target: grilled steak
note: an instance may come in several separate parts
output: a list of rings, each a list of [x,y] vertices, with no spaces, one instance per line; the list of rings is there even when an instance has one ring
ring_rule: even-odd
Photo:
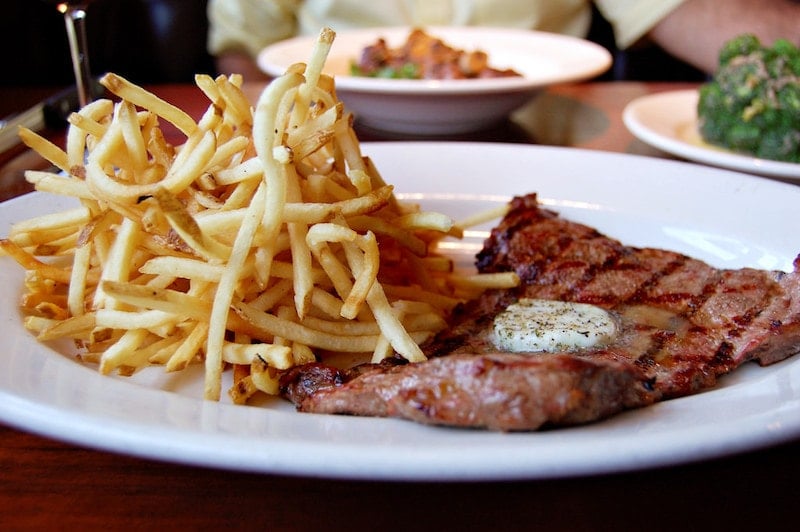
[[[795,272],[775,272],[752,269],[720,270],[679,253],[656,249],[627,247],[587,226],[562,219],[538,205],[535,194],[513,199],[509,213],[492,232],[476,260],[482,272],[516,271],[523,283],[515,290],[492,291],[456,310],[452,327],[423,347],[430,360],[407,365],[397,359],[341,371],[319,364],[297,367],[283,376],[282,391],[301,411],[399,417],[426,423],[505,430],[533,430],[543,427],[584,423],[661,400],[692,394],[715,385],[718,378],[752,359],[765,366],[800,352],[800,255],[794,262]],[[498,353],[490,338],[494,316],[522,297],[589,303],[609,310],[620,323],[619,332],[611,344],[568,353],[542,354]]]

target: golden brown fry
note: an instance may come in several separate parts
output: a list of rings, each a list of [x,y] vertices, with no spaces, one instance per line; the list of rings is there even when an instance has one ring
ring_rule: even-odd
[[[183,369],[197,356],[203,345],[208,332],[208,324],[201,322],[192,323],[189,334],[186,337],[174,351],[166,364],[166,371],[178,371]]]
[[[316,330],[302,324],[291,321],[281,319],[274,315],[258,311],[247,304],[242,303],[232,306],[235,312],[261,330],[271,335],[281,337],[310,346],[325,350],[337,352],[371,352],[378,339],[378,335],[354,335],[334,334]]]
[[[226,76],[221,76],[216,79],[216,84],[219,89],[219,92],[225,104],[225,111],[231,114],[234,120],[240,128],[244,126],[248,128],[252,126],[253,120],[251,105],[241,90],[241,88],[233,83]]]
[[[29,129],[21,126],[18,132],[20,138],[24,144],[36,152],[57,167],[64,171],[69,171],[70,166],[66,152],[48,140]]]
[[[276,369],[287,369],[293,365],[292,350],[287,346],[267,344],[237,344],[228,342],[223,347],[223,358],[226,362],[239,365],[250,365],[254,360],[260,359]]]
[[[250,378],[255,388],[265,393],[272,395],[277,395],[279,383],[279,373],[263,360],[254,360],[251,366],[251,371]]]
[[[129,360],[136,355],[138,348],[142,345],[148,334],[146,330],[138,329],[126,330],[123,335],[103,352],[100,359],[99,369],[102,374],[108,374],[112,371],[122,366],[130,366]]]
[[[210,261],[217,262],[222,262],[230,255],[231,251],[215,239],[206,236],[201,230],[193,216],[187,212],[183,204],[172,193],[158,185],[153,192],[152,196],[157,201],[161,211],[177,234],[199,255]]]
[[[303,223],[291,222],[286,224],[289,235],[292,258],[296,274],[293,278],[294,299],[297,316],[302,320],[308,311],[311,300],[313,287],[312,270],[313,266],[311,252],[307,243],[308,226]],[[297,173],[290,169],[287,176],[287,200],[291,202],[303,202],[302,194]]]
[[[87,187],[84,181],[70,178],[47,172],[29,170],[25,172],[25,178],[29,183],[33,184],[38,191],[79,198],[82,199],[95,199]]]
[[[58,213],[42,215],[26,220],[17,222],[13,224],[11,234],[12,240],[15,235],[23,233],[34,232],[50,229],[68,227],[77,227],[89,221],[90,215],[89,211],[84,208],[77,208]]]
[[[122,125],[121,130],[128,156],[130,159],[131,169],[135,176],[142,174],[147,164],[147,156],[145,142],[141,132],[136,111],[132,103],[123,100],[119,105],[119,121]]]
[[[351,216],[372,213],[385,206],[392,194],[392,186],[386,186],[357,197],[336,202],[323,204],[319,203],[287,203],[284,207],[284,214],[287,221],[300,222],[310,224],[328,221],[335,215]]]
[[[78,246],[75,250],[67,297],[67,304],[70,314],[77,317],[83,315],[85,311],[85,302],[87,291],[87,281],[91,263],[92,244],[89,242]]]
[[[498,273],[488,273],[469,275],[454,275],[450,278],[450,282],[454,285],[462,287],[486,289],[490,288],[495,289],[503,289],[512,288],[519,285],[520,280],[516,273],[512,272],[500,272]]]
[[[132,220],[125,218],[111,247],[104,267],[101,274],[101,281],[109,281],[124,282],[129,281],[134,250],[140,237],[140,229]],[[115,301],[105,299],[105,295],[101,285],[94,293],[93,308],[108,308],[117,309],[120,305]]]
[[[399,217],[394,221],[399,227],[412,230],[431,230],[443,233],[447,233],[453,228],[454,224],[453,219],[440,213],[432,212],[416,212],[403,215]]]
[[[100,81],[108,90],[121,98],[141,107],[145,108],[173,124],[188,137],[193,134],[197,127],[193,119],[185,112],[142,88],[115,74],[110,73],[103,76]]]
[[[265,188],[262,184],[254,196],[248,213],[238,233],[227,264],[216,290],[210,316],[210,322],[206,348],[205,381],[204,398],[214,400],[218,400],[220,396],[220,384],[222,368],[222,351],[229,310],[233,300],[235,288],[249,251],[253,237],[262,218],[266,194]]]
[[[50,326],[40,331],[38,339],[42,341],[49,341],[54,339],[66,337],[77,338],[87,336],[96,327],[96,321],[94,313],[90,313],[81,316],[58,320]]]
[[[67,284],[70,278],[70,268],[62,268],[41,262],[32,255],[26,252],[11,241],[3,238],[0,242],[0,249],[12,258],[26,270],[33,271],[45,278],[50,279],[58,283]]]
[[[100,138],[106,133],[108,125],[99,123],[104,117],[113,114],[113,102],[107,99],[100,99],[88,104],[78,112],[70,115],[68,122],[74,126],[67,129],[66,151],[70,168],[83,165],[88,140],[87,135],[95,138],[91,140]]]
[[[348,225],[352,228],[359,231],[370,231],[379,235],[386,236],[418,256],[425,256],[427,251],[427,245],[425,241],[417,236],[414,232],[394,224],[391,220],[387,220],[376,216],[364,216],[356,215],[348,219]]]

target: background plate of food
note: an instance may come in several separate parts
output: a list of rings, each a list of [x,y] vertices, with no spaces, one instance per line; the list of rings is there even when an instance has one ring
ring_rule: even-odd
[[[697,107],[699,94],[695,89],[669,91],[639,98],[628,104],[623,112],[623,121],[632,134],[644,142],[668,153],[697,162],[766,176],[796,180],[800,178],[800,164],[771,160],[734,152],[707,142],[701,136],[698,125]]]
[[[390,50],[399,48],[408,38],[414,28],[398,27],[337,32],[324,72],[335,76],[338,96],[363,124],[386,131],[428,135],[470,132],[490,126],[530,100],[539,90],[551,84],[591,78],[606,71],[612,63],[611,55],[603,47],[581,39],[549,33],[508,29],[465,27],[427,27],[422,29],[428,36],[440,39],[447,46],[465,52],[481,51],[486,54],[489,66],[500,70],[513,69],[520,76],[486,77],[471,77],[467,79],[412,79],[396,77],[373,77],[353,74],[352,65],[361,59],[364,49],[384,38]],[[294,38],[271,45],[260,53],[258,61],[263,71],[272,76],[280,75],[292,64],[306,61],[316,41],[316,36]]]
[[[100,374],[96,368],[76,360],[68,343],[42,345],[23,325],[18,303],[24,274],[7,256],[0,258],[0,287],[7,297],[0,313],[0,334],[6,341],[0,357],[0,420],[9,425],[81,445],[160,460],[263,473],[393,480],[452,480],[550,478],[642,469],[721,456],[787,441],[800,436],[800,359],[796,357],[767,367],[746,364],[709,391],[652,405],[589,425],[536,432],[508,433],[429,426],[402,420],[297,413],[288,402],[278,398],[247,406],[202,399],[202,367],[196,364],[181,372],[165,373],[161,367],[146,368],[130,377]],[[402,198],[460,219],[503,205],[512,195],[537,192],[544,205],[573,220],[585,223],[632,246],[656,246],[686,253],[722,268],[744,267],[790,270],[799,245],[790,221],[800,200],[800,187],[734,172],[675,161],[566,148],[431,142],[364,143],[362,147]],[[60,212],[75,205],[76,199],[35,192],[4,203],[0,215],[0,231],[5,234],[13,222],[38,214]],[[446,250],[458,263],[469,266],[493,222],[487,222]]]
[[[623,112],[624,122],[634,135],[660,149],[696,161],[768,176],[796,179],[800,177],[800,70],[800,49],[788,40],[778,39],[772,45],[764,44],[753,34],[742,34],[727,41],[719,53],[719,65],[712,79],[696,90],[667,92],[641,98],[630,103]]]

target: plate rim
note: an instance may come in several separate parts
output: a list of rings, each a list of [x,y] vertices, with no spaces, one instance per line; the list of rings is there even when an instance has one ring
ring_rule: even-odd
[[[666,108],[668,102],[679,106],[676,113],[670,114],[674,121],[660,125],[675,128],[692,124],[696,129],[697,119],[695,108],[699,94],[697,89],[680,89],[659,92],[635,98],[624,107],[622,115],[623,122],[630,132],[640,140],[667,153],[693,161],[704,163],[728,169],[742,171],[772,177],[800,180],[800,164],[765,159],[732,152],[720,147],[706,147],[688,142],[677,134],[664,134],[651,122],[645,118],[647,110],[655,108]],[[678,119],[687,120],[689,124],[682,122],[678,124]]]

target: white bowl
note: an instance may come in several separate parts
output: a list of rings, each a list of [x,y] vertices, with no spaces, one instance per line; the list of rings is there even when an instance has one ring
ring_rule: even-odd
[[[364,47],[383,37],[393,49],[405,41],[410,31],[407,27],[356,30],[337,33],[323,71],[336,77],[337,95],[364,125],[385,131],[426,135],[461,133],[483,129],[503,119],[512,111],[526,103],[540,90],[550,84],[587,79],[603,73],[611,64],[611,55],[605,48],[585,40],[557,34],[500,28],[474,27],[424,27],[425,32],[442,39],[447,45],[466,50],[482,50],[488,54],[490,64],[497,68],[511,68],[520,73],[522,77],[456,80],[420,80],[371,78],[350,75],[350,63],[358,60]],[[294,38],[276,43],[262,50],[258,57],[259,67],[270,76],[281,76],[291,64],[308,61],[317,37]]]

